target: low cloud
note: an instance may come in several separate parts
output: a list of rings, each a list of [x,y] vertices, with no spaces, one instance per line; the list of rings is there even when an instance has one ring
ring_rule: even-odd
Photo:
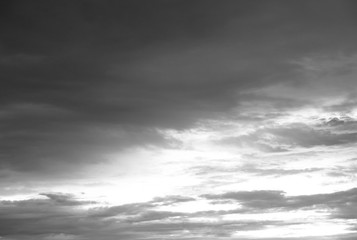
[[[351,144],[357,142],[357,132],[336,133],[328,129],[318,129],[302,123],[293,124],[271,127],[266,127],[256,130],[249,134],[235,137],[229,137],[220,141],[221,143],[240,146],[249,146],[257,148],[263,151],[272,152],[276,151],[281,152],[287,151],[290,149],[298,147],[307,148],[311,148],[317,146],[337,146],[347,144]]]
[[[94,203],[90,201],[81,201],[77,200],[71,195],[59,193],[52,194],[40,194],[47,197],[47,199],[33,199],[17,201],[0,201],[0,209],[2,213],[0,217],[0,235],[6,239],[27,239],[27,237],[41,239],[56,239],[62,237],[61,239],[101,239],[112,240],[120,238],[131,239],[154,238],[159,236],[165,238],[171,238],[175,236],[179,239],[186,239],[186,237],[228,237],[234,232],[239,231],[260,229],[267,225],[277,224],[280,225],[284,223],[277,221],[264,221],[260,222],[242,221],[228,221],[208,222],[195,220],[194,216],[203,216],[210,217],[204,213],[186,213],[154,210],[162,203],[162,199],[154,199],[149,202],[129,204],[109,207],[95,207],[87,210],[79,206]],[[181,196],[180,201],[185,198]],[[175,196],[176,199],[180,198]]]
[[[237,213],[243,214],[250,213],[284,212],[304,209],[329,210],[331,219],[357,219],[356,211],[357,188],[349,190],[326,194],[291,196],[285,196],[284,192],[264,190],[258,191],[249,191],[229,192],[221,194],[207,194],[200,197],[213,201],[231,200],[239,203],[242,207],[233,210],[217,211],[199,211],[190,213],[182,212],[163,211],[155,209],[162,203],[162,199],[157,198],[147,202],[137,203],[108,207],[81,208],[81,206],[94,203],[95,202],[78,200],[72,195],[57,193],[42,194],[46,199],[33,199],[17,201],[0,201],[0,209],[2,213],[0,217],[0,235],[6,239],[25,239],[29,237],[41,239],[55,239],[61,237],[71,239],[98,239],[113,240],[118,238],[131,239],[153,238],[158,237],[173,239],[229,237],[238,231],[252,231],[274,226],[278,227],[299,224],[303,223],[298,221],[286,222],[274,220],[221,220],[226,215]],[[187,197],[170,196],[166,199],[181,199],[181,201]],[[204,221],[213,217],[216,221]]]
[[[260,191],[247,191],[231,192],[220,194],[210,194],[202,195],[202,197],[212,200],[223,200],[227,199],[236,201],[242,205],[241,212],[245,212],[254,211],[252,212],[261,211],[282,210],[289,211],[308,208],[313,209],[327,209],[332,210],[331,215],[332,218],[342,218],[355,219],[357,216],[353,210],[357,207],[356,203],[357,197],[357,187],[349,190],[325,194],[286,196],[283,191],[262,190]]]
[[[64,206],[76,206],[92,204],[96,204],[98,202],[92,201],[84,201],[76,199],[73,195],[69,194],[55,193],[43,193],[39,195],[41,195],[47,197],[49,200],[57,205]]]

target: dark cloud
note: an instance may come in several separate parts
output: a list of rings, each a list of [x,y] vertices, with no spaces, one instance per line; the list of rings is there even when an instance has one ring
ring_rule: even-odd
[[[333,127],[342,125],[346,124],[346,121],[344,119],[340,119],[340,118],[335,117],[330,119],[329,119],[325,121],[324,120],[324,124],[329,125],[327,126],[331,126]]]
[[[30,207],[32,206],[36,208],[39,207],[55,207],[53,206],[62,207],[68,207],[75,206],[88,205],[95,204],[98,202],[92,201],[85,201],[77,199],[74,195],[69,194],[57,193],[42,193],[41,196],[45,196],[46,198],[47,199],[42,199],[42,198],[26,200],[17,201],[13,201],[7,200],[1,201],[2,206],[19,207]]]
[[[356,215],[354,210],[356,207],[357,189],[355,188],[349,190],[324,194],[303,195],[293,196],[285,196],[284,192],[280,191],[267,190],[251,191],[228,192],[221,194],[211,194],[201,195],[205,198],[217,201],[228,199],[237,201],[244,207],[237,212],[258,212],[276,210],[285,210],[289,211],[294,210],[310,208],[323,209],[327,209],[332,210],[331,215],[332,218],[337,218],[356,219]]]
[[[312,53],[350,50],[355,43],[353,2],[314,1],[314,3],[272,2],[228,1],[221,3],[214,1],[157,1],[153,3],[134,1],[78,1],[74,2],[36,1],[7,1],[2,3],[1,12],[0,69],[2,82],[0,97],[1,163],[3,167],[24,171],[45,171],[52,166],[46,162],[56,162],[56,167],[70,163],[101,160],[103,154],[117,148],[149,144],[162,144],[164,140],[154,129],[159,128],[187,128],[201,119],[220,117],[241,102],[250,101],[245,91],[258,89],[277,83],[297,82],[297,67],[290,60]],[[271,151],[284,151],[262,143],[259,147]],[[110,132],[118,133],[114,138]]]
[[[17,171],[34,172],[45,172],[52,169],[61,172],[85,164],[101,162],[109,160],[105,156],[106,153],[114,153],[126,148],[134,146],[153,146],[158,145],[165,146],[170,146],[170,142],[165,140],[155,129],[125,127],[113,124],[103,124],[99,126],[95,124],[87,124],[83,123],[79,125],[75,123],[60,124],[51,123],[49,127],[45,119],[40,119],[38,123],[35,118],[27,118],[26,122],[22,123],[10,120],[2,126],[3,128],[1,135],[2,140],[0,144],[1,152],[1,157],[0,166],[4,168],[9,168]],[[21,146],[21,151],[18,150]]]
[[[262,190],[258,191],[249,191],[233,192],[225,193],[221,195],[208,194],[201,196],[210,199],[229,199],[236,200],[245,205],[246,207],[259,209],[263,208],[276,208],[280,207],[285,204],[284,192],[280,191],[273,191]]]
[[[228,237],[234,232],[239,231],[260,229],[267,225],[284,225],[284,223],[277,221],[261,221],[257,222],[245,221],[201,222],[190,218],[199,215],[209,217],[209,214],[199,213],[183,213],[153,210],[156,205],[155,200],[148,202],[131,204],[109,207],[99,207],[86,210],[82,208],[77,208],[82,205],[88,202],[74,200],[74,197],[66,194],[57,193],[55,194],[44,194],[48,199],[34,199],[18,201],[0,201],[0,209],[2,213],[0,217],[0,235],[6,238],[27,239],[27,237],[41,239],[47,237],[56,236],[65,239],[66,236],[76,239],[105,239],[112,240],[120,238],[129,239],[158,238],[156,237],[171,238],[175,236],[179,239],[191,236],[198,238],[207,237]]]
[[[76,235],[77,231],[86,227],[94,227],[94,225],[101,225],[89,219],[83,219],[85,216],[84,212],[75,208],[83,205],[95,203],[94,202],[80,201],[75,199],[69,195],[63,194],[46,194],[47,199],[33,199],[17,201],[0,201],[0,208],[2,213],[0,219],[0,236],[11,236],[22,235],[30,237],[40,236],[44,234],[59,234],[64,233]]]
[[[92,201],[80,201],[74,198],[74,196],[69,194],[55,193],[43,193],[39,195],[41,195],[45,196],[51,200],[51,202],[53,202],[56,204],[63,206],[71,206],[84,205],[91,204],[95,204],[98,202]]]
[[[184,202],[193,201],[196,199],[189,197],[176,195],[174,196],[156,197],[150,201],[141,203],[132,203],[118,206],[108,207],[102,207],[96,208],[92,211],[91,215],[97,217],[104,218],[111,217],[119,215],[138,216],[144,214],[145,218],[147,218],[152,215],[157,214],[152,212],[152,208],[153,209],[159,206],[168,206]],[[165,216],[166,214],[170,215],[169,212],[163,212],[159,211],[158,214],[161,216]],[[179,213],[170,213],[172,214],[177,214]]]
[[[189,129],[200,121],[210,119],[225,119],[258,123],[284,115],[287,111],[314,103],[313,99],[331,94],[337,89],[347,94],[347,99],[340,104],[324,107],[325,111],[337,111],[350,114],[356,105],[356,97],[352,94],[355,78],[356,3],[348,0],[337,1],[323,0],[303,2],[281,0],[233,1],[195,0],[191,1],[161,0],[153,2],[132,0],[118,1],[70,1],[38,0],[33,1],[5,0],[0,3],[0,178],[6,194],[33,193],[29,179],[48,179],[47,183],[31,182],[40,188],[55,178],[68,179],[79,178],[87,165],[107,161],[106,156],[137,147],[171,147],[172,140],[160,134],[163,129]],[[197,198],[177,195],[158,198],[142,203],[133,203],[116,206],[96,206],[97,202],[79,199],[72,195],[44,191],[39,198],[15,201],[0,201],[0,237],[6,239],[99,239],[104,240],[125,239],[212,239],[227,238],[236,231],[263,229],[264,227],[290,224],[273,221],[233,221],[199,222],[194,217],[221,216],[230,212],[196,212],[191,214],[171,211],[158,211],[158,207],[168,207],[195,200]],[[266,152],[283,152],[295,147],[338,146],[357,142],[354,120],[345,118],[322,119],[321,126],[294,125],[262,128],[250,134],[223,140],[223,142],[256,148]],[[272,211],[278,209],[289,211],[305,208],[332,209],[331,218],[356,219],[356,188],[347,191],[317,195],[287,197],[280,191],[234,192],[201,196],[214,202],[226,200],[239,203],[244,207],[233,210],[239,213]],[[291,174],[313,171],[316,169],[285,170],[249,168],[240,169],[260,176]],[[292,96],[275,90],[276,85],[294,89]],[[338,54],[343,57],[333,59],[331,64],[323,59]],[[255,112],[254,105],[263,106]]]
[[[321,119],[321,127],[326,127],[336,132],[342,133],[351,132],[355,132],[357,129],[357,122],[355,119],[348,116],[343,116],[339,117],[335,117],[326,119]]]
[[[326,194],[306,195],[286,197],[282,191],[245,191],[206,195],[202,196],[213,201],[228,199],[239,202],[244,209],[220,211],[213,211],[186,213],[180,212],[160,211],[155,209],[162,201],[157,199],[147,202],[108,207],[96,207],[88,209],[81,208],[82,205],[91,204],[95,202],[78,200],[75,196],[61,193],[55,193],[41,194],[48,198],[13,201],[0,201],[0,209],[2,213],[0,217],[0,235],[6,239],[26,239],[30,238],[42,239],[59,237],[72,239],[103,239],[112,240],[120,238],[127,239],[160,238],[175,239],[185,239],[192,237],[199,239],[229,237],[238,231],[250,231],[263,229],[267,227],[302,224],[301,220],[291,222],[252,220],[220,221],[198,221],[197,218],[219,218],[227,214],[238,213],[264,213],[269,210],[273,211],[279,209],[286,211],[294,211],[299,209],[312,208],[319,210],[327,209],[331,212],[330,218],[349,219],[356,219],[355,211],[356,205],[356,188],[350,190]],[[167,198],[174,198],[169,196]]]

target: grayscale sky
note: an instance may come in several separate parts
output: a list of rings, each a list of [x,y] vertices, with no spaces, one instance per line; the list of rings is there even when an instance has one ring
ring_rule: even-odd
[[[51,0],[1,0],[0,8],[0,240],[164,240],[352,240],[357,238],[357,3],[353,0],[106,0]]]

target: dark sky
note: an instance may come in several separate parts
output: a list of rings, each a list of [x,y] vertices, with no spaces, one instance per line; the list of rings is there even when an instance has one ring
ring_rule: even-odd
[[[162,133],[168,131],[185,133],[198,127],[220,129],[234,121],[239,122],[243,135],[222,135],[213,141],[218,145],[247,147],[266,152],[286,152],[294,148],[336,147],[357,142],[356,117],[357,2],[352,0],[308,0],[304,1],[286,0],[156,0],[152,1],[124,0],[117,1],[103,0],[70,1],[38,0],[31,1],[3,0],[0,4],[0,178],[3,193],[29,191],[20,181],[34,181],[31,186],[61,179],[85,179],[87,173],[81,171],[89,166],[106,163],[108,155],[139,149],[176,149],[185,145],[182,140]],[[29,205],[43,204],[49,208],[54,204],[86,204],[90,201],[72,202],[72,195],[48,195],[46,200],[27,200]],[[319,108],[325,115],[320,115],[320,125],[310,125],[310,120],[302,120],[312,108]],[[8,236],[12,239],[30,239],[13,229],[0,227],[0,236]],[[44,239],[67,239],[79,233],[78,229],[67,236],[54,231],[52,238],[42,235]],[[208,199],[242,198],[223,194],[209,195]],[[40,225],[24,227],[24,233],[36,234]],[[294,119],[292,124],[282,126],[278,119],[289,116]],[[278,195],[283,208],[290,208],[289,198]],[[339,213],[347,209],[329,202]],[[210,121],[226,122],[219,126],[206,124]],[[124,158],[117,160],[125,165],[132,161]],[[5,189],[11,182],[16,182],[16,187]],[[243,228],[260,228],[246,223]],[[299,109],[305,109],[305,114],[295,113]],[[303,169],[311,169],[319,169],[312,165]],[[114,235],[97,239],[112,239]],[[272,143],[269,136],[273,136],[277,139]],[[254,130],[244,133],[254,125]],[[94,221],[94,214],[87,221]],[[64,199],[56,202],[56,196]],[[297,198],[299,203],[306,198]],[[335,187],[338,191],[348,190]],[[23,207],[25,213],[29,208]]]
[[[350,53],[355,51],[356,33],[356,5],[354,1],[283,1],[59,1],[1,1],[1,40],[0,44],[1,92],[1,164],[6,167],[27,171],[45,168],[49,158],[59,162],[74,155],[77,162],[88,148],[100,152],[102,148],[125,147],[137,144],[163,144],[162,139],[155,132],[154,128],[188,128],[199,119],[220,117],[247,99],[251,100],[257,96],[248,96],[247,91],[278,83],[305,84],[299,77],[298,67],[291,64],[292,60],[308,55]],[[114,128],[125,132],[125,137],[108,137],[105,132]]]

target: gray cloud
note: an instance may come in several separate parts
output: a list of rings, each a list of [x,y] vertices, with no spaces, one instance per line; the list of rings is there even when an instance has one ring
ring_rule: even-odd
[[[322,168],[313,168],[297,169],[293,169],[273,168],[262,168],[256,167],[252,165],[247,165],[240,167],[239,170],[242,171],[249,173],[252,173],[259,176],[265,176],[274,175],[278,176],[289,175],[293,175],[297,174],[306,173],[315,172],[323,170]]]
[[[292,175],[308,173],[316,172],[324,170],[323,168],[315,168],[285,169],[282,167],[278,168],[264,167],[260,167],[253,164],[246,164],[233,167],[228,167],[214,166],[206,165],[193,167],[188,170],[195,172],[194,173],[197,175],[219,174],[226,173],[246,173],[253,174],[257,176],[278,176],[276,177],[287,175]],[[336,169],[337,172],[342,169]]]
[[[292,124],[273,127],[267,127],[259,129],[249,134],[236,137],[229,137],[219,141],[222,143],[243,146],[253,146],[263,151],[272,152],[281,152],[286,151],[291,148],[300,147],[309,148],[317,146],[331,146],[356,143],[357,139],[357,132],[345,132],[339,133],[329,129],[318,129],[313,126],[311,126],[301,123]],[[328,121],[326,124],[331,125]]]
[[[322,127],[326,127],[334,131],[341,133],[351,132],[355,132],[357,129],[357,122],[355,119],[348,116],[343,116],[341,117],[336,117],[325,119],[321,119],[321,125]]]
[[[74,198],[74,196],[69,194],[55,193],[43,193],[39,195],[41,195],[45,196],[50,199],[53,203],[63,206],[74,206],[81,205],[94,204],[98,202],[93,201],[80,201]]]
[[[68,195],[58,194],[45,194],[51,198],[46,199],[34,199],[18,201],[1,201],[0,204],[2,215],[0,219],[1,223],[0,232],[0,236],[17,236],[15,235],[35,236],[45,234],[59,234],[64,233],[77,235],[77,231],[86,227],[90,227],[96,225],[100,225],[89,219],[83,219],[85,215],[84,211],[73,209],[76,207],[94,202],[77,201]]]
[[[350,11],[355,4],[347,0],[337,4],[333,2],[295,3],[270,2],[260,1],[258,5],[247,1],[218,3],[214,1],[193,1],[189,3],[179,1],[147,3],[109,1],[104,3],[96,1],[55,3],[46,1],[16,1],[3,4],[1,18],[3,33],[0,48],[2,54],[0,65],[2,84],[0,98],[0,120],[1,140],[0,153],[2,166],[20,171],[47,172],[55,161],[58,169],[63,165],[95,161],[100,161],[103,154],[124,147],[151,144],[162,144],[165,140],[156,132],[155,128],[188,128],[201,119],[221,117],[243,102],[254,101],[257,97],[246,92],[281,83],[298,84],[300,67],[290,61],[318,52],[344,51],[355,42],[353,15]],[[269,100],[276,106],[286,103],[287,99],[277,97]],[[265,143],[258,146],[268,151],[281,151],[285,149],[272,148]],[[300,105],[299,101],[292,101],[289,106]],[[304,11],[304,19],[296,10]],[[114,138],[112,132],[118,133]]]
[[[230,192],[220,195],[209,194],[201,196],[210,199],[228,199],[237,200],[238,202],[243,203],[246,207],[256,209],[254,208],[260,209],[278,208],[285,205],[285,201],[284,192],[280,191],[270,191],[263,190],[259,191],[252,191]]]
[[[56,236],[64,238],[67,236],[76,239],[104,239],[113,240],[118,238],[131,239],[155,238],[159,237],[184,239],[189,236],[198,238],[207,237],[229,237],[234,231],[239,231],[260,229],[267,225],[284,225],[284,223],[277,221],[261,221],[257,222],[247,221],[200,222],[190,218],[197,216],[210,216],[209,213],[184,213],[165,211],[158,211],[153,209],[160,201],[153,200],[149,202],[131,204],[109,207],[99,207],[86,210],[78,207],[85,204],[93,202],[78,201],[72,196],[60,193],[55,194],[44,194],[48,199],[34,199],[18,201],[0,201],[0,209],[2,213],[0,220],[1,224],[0,231],[0,236],[11,239],[12,238],[19,239],[52,237]]]
[[[16,126],[21,123],[11,120],[3,126],[3,130],[1,134],[2,140],[0,144],[1,152],[1,157],[0,166],[4,168],[8,168],[19,171],[32,172],[45,172],[51,169],[60,172],[66,170],[70,170],[73,166],[77,167],[84,164],[106,161],[104,154],[109,153],[116,152],[126,148],[139,145],[143,146],[164,145],[169,146],[169,143],[154,129],[126,127],[115,124],[103,124],[99,126],[95,124],[90,124],[82,122],[79,127],[77,123],[68,123],[64,125],[53,123],[46,127],[47,121],[27,118],[29,122]],[[18,150],[19,146],[21,146],[21,151]]]
[[[352,94],[348,94],[347,98],[341,103],[335,104],[331,106],[326,107],[326,111],[334,111],[346,113],[350,113],[353,108],[357,106],[357,98],[356,93],[350,93]]]
[[[356,97],[353,93],[355,82],[356,2],[347,0],[337,1],[323,0],[300,2],[282,0],[264,1],[220,1],[208,0],[178,1],[69,1],[38,0],[34,1],[15,0],[2,2],[0,9],[0,80],[0,178],[5,194],[34,193],[25,186],[40,185],[55,179],[71,179],[83,176],[81,170],[94,163],[105,163],[107,155],[129,149],[157,146],[169,148],[172,140],[161,135],[159,130],[168,129],[184,130],[193,127],[202,120],[215,119],[260,123],[283,116],[292,109],[316,104],[313,100],[343,95],[347,99],[343,102],[322,107],[327,111],[336,111],[348,115],[356,105]],[[0,201],[0,236],[6,239],[99,239],[104,240],[125,239],[212,239],[227,238],[236,230],[261,229],[268,225],[288,224],[279,222],[222,221],[211,223],[189,221],[195,216],[223,215],[229,212],[205,212],[189,214],[155,210],[161,206],[171,206],[197,199],[177,195],[154,199],[148,202],[84,209],[97,202],[79,200],[71,195],[59,193],[42,193],[41,198],[19,201]],[[266,152],[284,152],[296,147],[339,146],[357,142],[356,124],[354,120],[345,118],[321,119],[321,126],[294,125],[263,128],[247,135],[226,139],[221,142],[254,148]],[[265,212],[279,208],[287,211],[303,208],[332,208],[331,217],[342,219],[356,219],[355,189],[343,192],[306,196],[287,197],[280,191],[237,192],[202,196],[215,202],[220,200],[239,201],[245,208],[234,210],[242,213],[246,211]],[[308,172],[316,169],[286,170],[246,168],[242,170],[261,176]]]
[[[255,212],[268,211],[276,209],[285,210],[289,211],[293,210],[309,208],[326,209],[334,210],[330,213],[332,218],[341,218],[354,219],[357,217],[353,210],[356,208],[357,189],[355,188],[349,190],[325,194],[302,195],[296,196],[285,196],[284,192],[271,190],[249,191],[229,192],[221,194],[210,194],[202,195],[203,198],[214,200],[221,200],[228,199],[237,201],[243,205],[243,209],[237,211],[240,212]]]
[[[249,191],[231,192],[220,194],[203,195],[202,197],[215,201],[228,199],[239,202],[244,208],[235,210],[198,212],[189,213],[154,210],[162,203],[162,199],[154,199],[148,202],[128,204],[109,207],[95,207],[87,210],[79,207],[86,204],[90,204],[94,202],[77,200],[73,195],[58,193],[41,194],[47,197],[46,199],[33,199],[17,201],[0,201],[0,209],[2,213],[0,217],[0,235],[6,239],[20,239],[35,238],[42,239],[59,236],[77,239],[102,239],[113,240],[118,238],[129,239],[141,239],[145,238],[152,239],[159,237],[170,239],[187,239],[191,237],[195,239],[218,238],[230,237],[232,233],[239,231],[252,231],[262,229],[266,227],[302,224],[298,221],[292,222],[247,220],[203,222],[194,220],[198,217],[210,217],[218,218],[223,215],[235,213],[264,213],[271,210],[289,211],[308,208],[327,209],[331,211],[330,218],[349,219],[357,219],[355,214],[357,189],[325,194],[307,195],[287,197],[280,191]],[[167,199],[178,199],[180,196],[168,196]]]
[[[178,203],[188,202],[193,201],[196,199],[192,197],[181,196],[179,195],[170,195],[172,196],[160,197],[156,197],[151,201],[157,205],[165,206],[172,205]]]

